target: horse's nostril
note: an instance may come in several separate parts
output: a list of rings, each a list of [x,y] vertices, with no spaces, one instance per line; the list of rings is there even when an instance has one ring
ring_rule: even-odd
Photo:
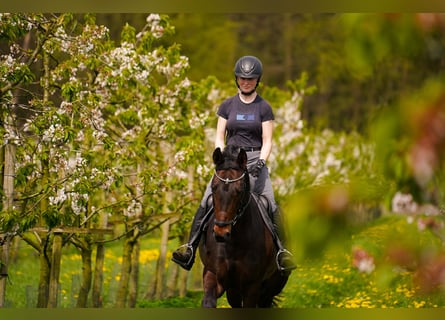
[[[225,237],[217,234],[214,234],[214,237],[217,242],[225,242]]]
[[[231,232],[226,230],[226,231],[218,229],[220,228],[215,228],[213,231],[213,233],[214,237],[217,242],[225,242],[229,240],[230,240],[231,234]],[[219,230],[216,230],[217,229]]]

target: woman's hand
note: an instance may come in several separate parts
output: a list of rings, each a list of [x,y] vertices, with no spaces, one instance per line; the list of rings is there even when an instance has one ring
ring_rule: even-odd
[[[265,165],[265,160],[263,159],[259,159],[254,167],[250,171],[250,175],[251,173],[252,177],[258,177],[261,171]]]

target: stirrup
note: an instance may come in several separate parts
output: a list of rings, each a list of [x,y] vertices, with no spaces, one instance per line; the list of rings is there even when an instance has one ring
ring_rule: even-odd
[[[185,244],[180,246],[176,251],[180,249],[181,248],[186,247],[191,250],[191,255],[189,259],[185,262],[176,258],[175,257],[173,252],[171,260],[178,264],[183,268],[188,271],[190,270],[193,265],[194,261],[195,254],[194,250],[195,251],[192,245],[188,243]]]
[[[276,255],[276,263],[278,270],[282,271],[282,272],[286,271],[290,271],[297,268],[295,267],[297,266],[293,266],[289,268],[284,268],[286,267],[281,266],[279,262],[280,262],[279,258],[281,254],[287,253],[288,254],[291,256],[293,256],[291,252],[286,249],[279,249],[279,250]]]

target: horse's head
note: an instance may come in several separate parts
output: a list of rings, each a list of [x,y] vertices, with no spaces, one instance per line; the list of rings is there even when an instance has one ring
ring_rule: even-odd
[[[213,154],[213,159],[215,166],[215,174],[212,180],[212,191],[215,219],[215,223],[213,229],[216,241],[225,241],[230,239],[232,228],[242,214],[248,202],[250,189],[249,184],[249,178],[247,172],[247,155],[245,151],[229,145],[222,151],[217,147]]]

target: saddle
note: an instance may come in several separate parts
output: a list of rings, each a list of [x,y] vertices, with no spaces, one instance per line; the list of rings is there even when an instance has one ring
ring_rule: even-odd
[[[272,207],[269,200],[265,197],[252,192],[251,195],[257,204],[259,211],[264,222],[266,226],[271,233],[274,238],[276,237],[275,229],[273,223],[273,216]]]

